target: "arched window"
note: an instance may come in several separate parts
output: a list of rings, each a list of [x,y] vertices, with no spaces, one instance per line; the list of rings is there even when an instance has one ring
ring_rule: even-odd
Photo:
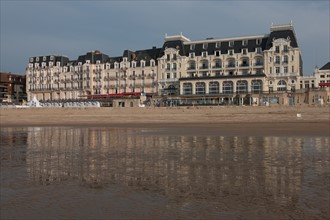
[[[277,84],[277,91],[286,91],[287,89],[287,85],[285,81],[284,80],[280,80]]]
[[[195,70],[196,69],[196,65],[195,61],[190,61],[189,64],[188,70]]]
[[[192,93],[192,84],[190,83],[183,83],[183,95],[191,95]]]
[[[233,82],[231,81],[225,81],[225,83],[224,81],[222,85],[223,93],[224,94],[232,94],[233,92]]]
[[[197,95],[201,95],[205,94],[205,83],[203,82],[197,82],[196,85],[196,93],[195,94]]]
[[[251,85],[251,92],[257,94],[257,93],[261,93],[262,91],[262,81],[260,80],[252,80]]]
[[[237,93],[247,93],[248,91],[248,84],[246,80],[239,80],[238,82],[237,80],[236,89]]]
[[[210,82],[209,85],[209,94],[219,94],[219,82]]]
[[[214,61],[214,65],[213,68],[222,68],[222,63],[221,59],[217,59]]]

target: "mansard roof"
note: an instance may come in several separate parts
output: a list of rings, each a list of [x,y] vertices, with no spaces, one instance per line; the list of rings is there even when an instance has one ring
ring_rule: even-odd
[[[172,41],[171,40],[167,41],[164,42],[163,46],[160,51],[159,56],[160,57],[162,57],[164,55],[164,51],[168,48],[174,48],[179,50],[179,55],[184,56],[186,56],[186,52],[185,47],[182,40],[178,40],[176,39]]]
[[[49,62],[53,62],[55,65],[58,62],[60,62],[60,65],[63,66],[67,65],[68,61],[69,63],[69,58],[65,56],[59,55],[49,55],[45,56],[41,56],[31,57],[29,61],[29,63],[34,63],[32,64],[39,63],[39,66],[41,66],[41,63],[45,62],[47,67],[49,64]]]
[[[330,62],[327,63],[323,66],[319,69],[321,70],[329,70],[330,68]]]
[[[217,51],[221,51],[221,54],[228,54],[228,50],[234,50],[234,53],[241,53],[242,49],[247,49],[249,53],[250,52],[255,52],[256,48],[260,48],[264,49],[267,41],[267,39],[265,36],[261,35],[262,36],[255,36],[248,38],[232,38],[220,39],[216,39],[201,41],[196,41],[196,44],[194,41],[188,42],[190,43],[185,43],[185,56],[189,56],[189,52],[190,53],[194,52],[196,56],[201,56],[202,52],[208,52],[208,54],[214,54],[216,50]],[[243,40],[247,41],[247,45],[243,45]],[[220,47],[217,48],[215,44],[220,43]],[[229,46],[229,42],[233,42],[233,46]],[[207,46],[204,50],[203,45],[203,44],[207,44]],[[257,43],[257,39],[261,41],[258,45]],[[194,49],[191,48],[191,45],[194,45]]]
[[[282,38],[286,39],[290,39],[291,43],[291,47],[298,48],[298,45],[294,29],[292,24],[288,24],[290,25],[272,25],[271,30],[271,32],[268,38],[268,40],[266,46],[266,50],[269,50],[272,46],[273,39],[274,40]]]
[[[96,50],[94,51],[92,51],[78,57],[78,62],[81,62],[82,64],[86,63],[87,59],[88,60],[93,64],[96,64],[96,61],[101,61],[99,62],[104,63],[109,60],[109,56],[100,52],[101,51]]]

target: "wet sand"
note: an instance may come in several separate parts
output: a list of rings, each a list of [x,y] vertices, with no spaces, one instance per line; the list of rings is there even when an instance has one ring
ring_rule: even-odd
[[[237,135],[241,134],[252,135],[288,135],[317,136],[329,136],[330,130],[330,110],[329,106],[317,107],[252,107],[248,106],[240,107],[232,107],[215,106],[211,107],[183,107],[161,108],[54,108],[8,109],[1,109],[0,121],[2,127],[23,126],[83,126],[94,127],[98,126],[117,127],[126,127],[169,128],[176,129],[180,132],[188,132],[193,133],[195,128],[199,128],[199,134],[207,134],[220,132],[225,132],[224,135]],[[296,117],[299,113],[302,117]],[[205,128],[205,130],[201,132],[201,128]]]

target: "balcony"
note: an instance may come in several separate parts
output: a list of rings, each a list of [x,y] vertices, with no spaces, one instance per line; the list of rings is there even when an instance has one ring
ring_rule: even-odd
[[[225,67],[229,68],[233,68],[232,69],[236,68],[235,64],[229,64]]]
[[[178,82],[179,81],[178,78],[171,78],[167,79],[161,79],[157,81],[160,83],[165,83]]]

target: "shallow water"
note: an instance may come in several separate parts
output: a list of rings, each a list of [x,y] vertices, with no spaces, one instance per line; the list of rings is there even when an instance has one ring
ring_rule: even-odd
[[[1,219],[11,218],[18,219],[97,219],[121,218],[138,219],[180,218],[249,219],[330,219],[330,155],[330,137],[303,137],[223,136],[219,133],[207,133],[196,129],[192,132],[167,129],[131,128],[23,127],[25,128],[1,128]]]

